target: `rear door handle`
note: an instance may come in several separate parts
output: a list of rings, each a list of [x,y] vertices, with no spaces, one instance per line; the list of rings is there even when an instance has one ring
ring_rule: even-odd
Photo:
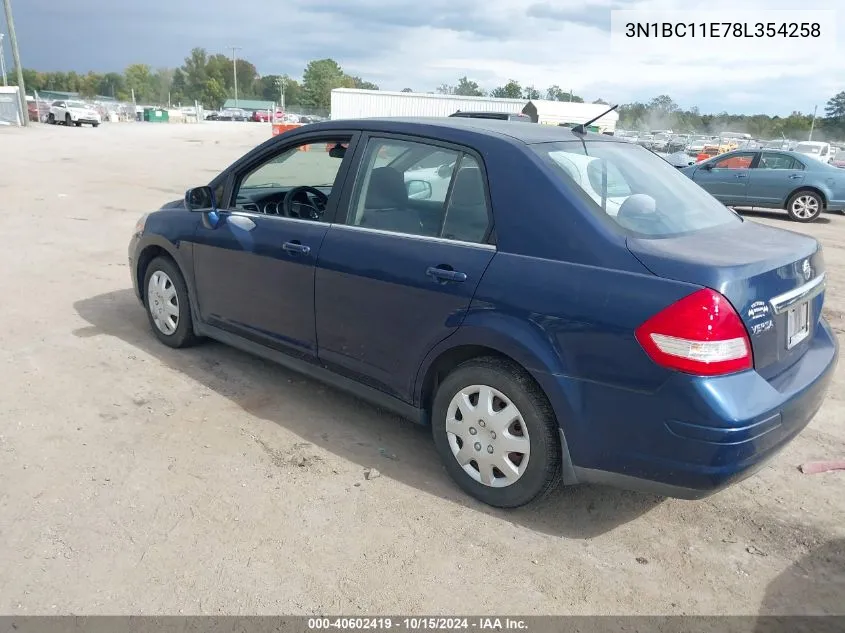
[[[466,281],[467,277],[466,273],[453,270],[450,268],[441,267],[431,267],[427,268],[426,273],[429,276],[441,282],[462,282]]]
[[[288,252],[293,253],[299,253],[306,254],[310,253],[310,247],[306,245],[301,244],[297,239],[292,241],[286,242],[283,245],[283,249]]]
[[[739,173],[734,177],[739,178],[746,178],[747,176],[747,174],[743,173]]]
[[[788,177],[791,179],[797,179],[801,177],[801,175],[799,174],[790,174]]]

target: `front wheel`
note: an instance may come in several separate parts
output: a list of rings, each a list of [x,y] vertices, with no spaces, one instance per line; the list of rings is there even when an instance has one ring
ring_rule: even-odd
[[[175,348],[188,347],[196,342],[191,317],[190,299],[185,281],[179,269],[171,259],[157,256],[147,267],[144,278],[144,302],[149,322],[156,337],[167,346]]]
[[[99,125],[99,123],[95,123],[97,122],[93,123],[92,122],[92,127],[97,128]]]
[[[65,125],[69,127],[71,126],[72,122],[72,120],[70,114],[66,114],[65,119]]]
[[[823,201],[820,195],[813,191],[807,190],[803,190],[797,192],[792,195],[787,203],[787,211],[790,218],[795,221],[804,223],[813,221],[818,218],[821,213],[823,206]]]
[[[49,113],[48,116],[47,120],[48,124],[55,125],[56,121],[55,117],[53,113]]]
[[[438,387],[432,409],[432,431],[435,445],[448,473],[465,492],[488,505],[504,508],[518,507],[540,498],[555,488],[560,481],[561,453],[557,422],[546,398],[534,381],[520,367],[502,359],[487,357],[466,361],[448,375]]]

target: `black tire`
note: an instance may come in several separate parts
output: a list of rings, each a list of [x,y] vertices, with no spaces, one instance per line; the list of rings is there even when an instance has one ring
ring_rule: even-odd
[[[824,204],[822,197],[815,191],[805,189],[799,190],[792,194],[787,202],[786,210],[791,220],[798,222],[805,223],[815,221],[821,214]],[[802,210],[813,204],[815,205],[815,210],[811,213]],[[802,200],[806,201],[804,205],[799,204]]]
[[[193,330],[189,293],[183,276],[172,259],[165,257],[157,257],[150,262],[145,272],[142,292],[144,297],[144,304],[151,329],[158,339],[167,346],[174,348],[182,348],[194,345],[198,340]],[[150,306],[155,302],[151,300],[149,289],[150,279],[159,271],[163,272],[170,280],[175,290],[178,308],[178,317],[175,329],[172,333],[165,333],[157,326]]]
[[[70,115],[68,114],[66,114],[65,119],[65,126],[70,127],[72,123],[72,120]]]
[[[54,115],[53,113],[49,113],[47,119],[47,123],[52,125],[56,125],[56,120]]]
[[[540,499],[556,488],[560,481],[561,465],[561,449],[556,418],[545,396],[531,377],[520,367],[508,361],[492,357],[484,357],[467,361],[455,368],[438,387],[432,407],[432,432],[435,445],[449,475],[467,494],[491,506],[503,508],[515,508]],[[463,469],[453,454],[446,428],[448,409],[453,397],[462,390],[473,385],[486,385],[506,396],[519,410],[529,438],[529,450],[528,463],[522,475],[513,483],[504,487],[493,487],[476,480]]]
[[[97,128],[99,125],[99,123],[94,123],[93,122],[92,127]]]
[[[82,127],[82,122],[78,121],[76,122],[75,123],[76,127]]]

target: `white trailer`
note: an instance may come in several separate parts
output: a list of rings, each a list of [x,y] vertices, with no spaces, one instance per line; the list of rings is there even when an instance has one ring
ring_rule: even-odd
[[[542,100],[506,99],[436,94],[339,88],[331,91],[331,119],[350,119],[374,117],[446,117],[458,111],[469,111],[526,113],[540,123],[551,124],[574,124],[585,123],[608,109],[605,105]],[[611,133],[615,130],[618,115],[614,110],[595,122],[602,131]]]

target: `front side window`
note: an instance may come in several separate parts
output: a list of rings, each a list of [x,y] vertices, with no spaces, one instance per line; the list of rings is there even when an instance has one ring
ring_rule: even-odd
[[[532,144],[531,147],[551,168],[595,213],[612,219],[616,225],[640,236],[665,236],[683,234],[743,221],[693,181],[667,162],[641,146],[623,142],[577,141]]]
[[[443,238],[476,243],[484,242],[491,224],[482,169],[474,157],[463,152],[417,142],[374,138],[369,141],[356,180],[347,221],[349,225],[407,234]]]
[[[715,162],[713,166],[714,169],[729,169],[733,170],[744,169],[749,169],[755,155],[753,152],[744,152],[742,153],[735,153]]]
[[[235,184],[233,208],[301,219],[321,219],[327,206],[350,141],[348,137],[313,140],[284,149],[242,175]]]

